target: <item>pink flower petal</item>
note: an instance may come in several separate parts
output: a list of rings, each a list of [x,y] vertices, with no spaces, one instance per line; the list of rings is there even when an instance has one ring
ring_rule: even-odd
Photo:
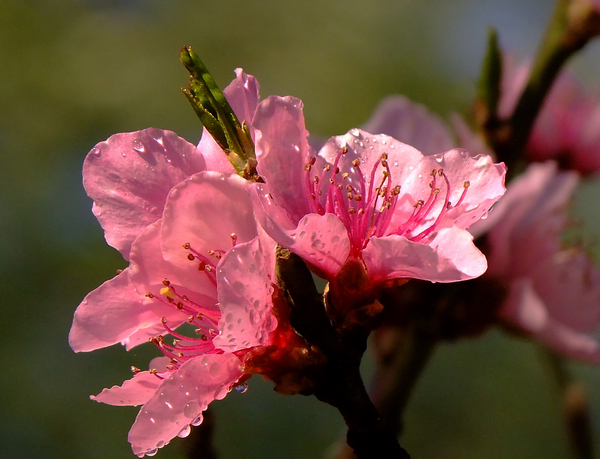
[[[578,182],[577,174],[570,172],[558,173],[556,165],[552,162],[540,164],[531,164],[526,172],[514,180],[510,185],[505,196],[500,199],[486,220],[482,220],[470,228],[471,234],[480,235],[488,231],[490,274],[514,277],[531,274],[533,269],[559,248],[558,236],[566,222],[567,215],[565,209]]]
[[[177,435],[185,436],[191,423],[201,423],[201,414],[213,400],[222,399],[243,374],[241,367],[241,362],[234,354],[210,354],[200,356],[185,363],[179,369],[164,380],[153,396],[141,409],[129,433],[128,439],[132,446],[133,452],[139,456],[150,453],[166,444]]]
[[[145,404],[153,397],[162,381],[155,375],[147,371],[137,373],[132,379],[126,381],[120,386],[115,386],[105,389],[98,395],[89,397],[93,400],[115,406],[133,406]]]
[[[447,186],[443,177],[438,175],[441,169],[450,183],[450,194],[448,198],[452,207],[438,223],[437,228],[456,226],[460,228],[466,228],[486,215],[492,206],[506,191],[504,184],[504,177],[506,170],[505,164],[494,164],[490,156],[483,156],[471,157],[466,150],[455,149],[442,154],[424,157],[416,166],[409,177],[401,184],[401,198],[398,210],[392,219],[391,227],[400,225],[408,214],[412,213],[415,202],[420,199],[426,201],[431,192],[432,170],[437,172],[436,187],[441,190],[435,206],[430,213],[431,218],[421,224],[412,234],[417,234],[419,230],[429,226],[440,213],[446,198]],[[468,185],[465,192],[465,183]],[[461,199],[461,204],[457,206]]]
[[[85,352],[108,346],[125,340],[138,330],[154,325],[159,319],[141,300],[130,281],[128,275],[128,268],[120,274],[89,293],[77,309],[75,313],[72,327],[69,336],[69,342],[73,350],[77,352]]]
[[[564,323],[548,315],[547,305],[534,289],[530,279],[522,278],[511,284],[509,294],[499,314],[500,318],[509,325],[523,330],[528,334],[537,339],[555,351],[572,358],[591,362],[600,363],[600,344],[593,338],[570,327]]]
[[[434,154],[449,150],[454,146],[451,136],[443,121],[424,106],[411,101],[406,97],[397,95],[388,97],[381,101],[368,121],[361,127],[364,131],[376,134],[385,134],[399,141],[412,146],[426,155]]]
[[[260,240],[256,239],[250,242],[236,246],[225,255],[218,267],[218,287],[221,316],[219,323],[220,334],[213,340],[216,347],[227,352],[231,352],[256,346],[262,346],[270,344],[270,333],[277,327],[277,321],[272,312],[273,277],[275,265],[265,266],[265,257],[262,250],[274,252],[276,247],[274,241],[267,247],[261,248]]]
[[[249,127],[253,125],[253,120],[259,101],[259,84],[254,76],[246,74],[240,67],[235,70],[236,78],[222,91],[241,124],[246,123]]]
[[[469,279],[480,276],[487,269],[486,257],[472,244],[472,237],[467,231],[453,227],[442,229],[434,235],[434,239],[429,244],[425,244],[412,242],[403,236],[393,235],[380,238],[373,237],[363,252],[363,257],[370,279],[374,282],[381,282],[389,279],[402,278],[413,278],[427,280],[434,282],[451,282]]]
[[[301,218],[296,226],[290,219],[284,208],[277,206],[264,186],[257,185],[252,191],[252,198],[257,219],[268,234],[279,243],[301,257],[319,271],[325,278],[330,279],[337,274],[348,257],[350,249],[349,239],[345,227],[335,214],[326,214],[322,216],[318,214],[309,214]]]
[[[107,141],[97,144],[86,157],[83,170],[84,184],[87,193],[94,201],[93,211],[104,229],[107,242],[120,251],[124,258],[128,260],[131,244],[147,225],[154,222],[161,217],[167,195],[172,187],[194,173],[204,170],[205,164],[203,157],[194,146],[172,132],[150,128],[140,131],[113,135]]]
[[[180,266],[172,264],[164,259],[160,243],[160,234],[162,226],[162,219],[151,225],[137,238],[132,247],[131,254],[130,279],[140,295],[150,292],[156,295],[164,287],[163,280],[168,279],[173,285],[184,287],[193,287],[196,295],[200,294],[214,304],[217,300],[216,288],[203,273],[198,271],[198,263],[194,263],[186,259],[188,262]],[[157,312],[160,317],[169,311]],[[188,253],[180,246],[179,248],[184,255]]]
[[[587,333],[593,333],[597,331],[600,325],[600,273],[592,261],[580,251],[575,249],[559,251],[534,273],[534,286],[546,305],[550,316],[557,321],[578,332]]]
[[[237,175],[228,175],[212,172],[203,172],[192,177],[174,188],[170,194],[165,207],[161,233],[161,241],[163,257],[174,265],[186,268],[190,266],[189,251],[183,248],[183,244],[189,243],[192,249],[213,261],[215,266],[219,260],[216,254],[224,253],[233,247],[234,243],[248,242],[258,235],[251,202],[247,192],[248,182]],[[212,250],[215,255],[209,255]]]
[[[268,185],[279,204],[285,203],[292,219],[298,220],[304,215],[309,213],[308,197],[304,195],[304,167],[312,153],[312,149],[308,145],[308,132],[305,127],[301,100],[291,97],[283,97],[271,96],[259,104],[254,120],[254,125],[258,131],[256,137],[256,149],[258,161],[258,171]]]
[[[242,69],[236,69],[236,78],[227,86],[223,92],[225,96],[241,124],[246,122],[250,131],[252,137],[254,138],[254,129],[252,124],[259,98],[259,86],[257,80],[252,76],[244,73]],[[202,137],[198,146],[204,157],[206,162],[206,170],[228,173],[236,173],[224,152],[218,145],[207,130],[203,129]]]

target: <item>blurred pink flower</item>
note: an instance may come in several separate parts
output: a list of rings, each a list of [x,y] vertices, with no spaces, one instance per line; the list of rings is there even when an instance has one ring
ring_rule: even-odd
[[[440,282],[449,282],[480,276],[486,269],[486,259],[473,244],[471,235],[464,229],[483,216],[504,192],[504,165],[495,165],[489,157],[471,157],[465,150],[453,150],[434,156],[424,156],[416,149],[385,135],[373,135],[355,128],[344,136],[332,137],[317,154],[308,144],[301,102],[293,98],[269,97],[259,105],[254,120],[259,173],[266,183],[257,185],[253,196],[257,217],[270,236],[302,257],[319,273],[329,280],[335,277],[347,261],[362,260],[372,284],[399,278],[417,278]]]
[[[600,272],[583,252],[575,248],[563,248],[559,238],[568,221],[567,207],[579,178],[575,172],[559,172],[554,162],[530,165],[526,172],[509,184],[506,194],[496,205],[487,219],[479,222],[470,229],[476,237],[485,233],[489,268],[485,276],[497,279],[507,286],[507,295],[499,312],[499,319],[509,327],[519,330],[542,342],[552,349],[573,358],[600,362],[600,345],[593,335],[600,327]]]
[[[575,170],[585,175],[597,173],[600,169],[600,96],[584,89],[573,74],[566,72],[559,75],[542,106],[526,147],[526,154],[529,160],[539,162],[551,159],[558,161],[561,168]],[[529,73],[529,63],[515,65],[511,59],[505,59],[505,66],[502,84],[502,96],[499,108],[499,116],[504,117],[510,116],[527,81]]]
[[[105,231],[107,241],[121,252],[130,263],[128,268],[87,295],[76,311],[69,337],[70,346],[76,351],[89,351],[121,342],[129,349],[150,339],[165,355],[152,361],[150,371],[134,370],[134,377],[119,386],[103,390],[94,400],[115,405],[143,405],[129,434],[133,452],[139,456],[152,455],[174,437],[188,435],[191,426],[202,422],[202,412],[212,400],[222,398],[245,379],[243,358],[252,349],[270,344],[277,323],[271,302],[275,243],[257,227],[247,189],[248,182],[231,173],[233,169],[209,135],[204,135],[198,149],[171,132],[152,129],[115,135],[93,148],[84,162],[84,185],[94,204],[94,211]],[[236,79],[224,92],[240,119],[249,123],[258,99],[258,86],[254,78],[238,70]],[[170,334],[175,339],[170,343],[163,337]]]

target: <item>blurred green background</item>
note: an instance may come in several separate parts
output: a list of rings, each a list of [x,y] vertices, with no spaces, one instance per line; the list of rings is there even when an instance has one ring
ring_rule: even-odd
[[[187,83],[187,74],[177,59],[181,45],[193,45],[223,88],[233,77],[233,68],[240,67],[259,78],[262,95],[294,95],[304,100],[308,130],[319,137],[340,134],[365,121],[381,97],[401,92],[445,117],[452,112],[468,112],[488,26],[498,27],[502,45],[523,57],[532,53],[551,11],[553,1],[433,0],[305,1],[178,0],[3,0],[0,4],[0,288],[2,298],[0,372],[0,458],[132,458],[126,435],[138,409],[109,407],[90,401],[88,396],[130,377],[130,365],[145,368],[156,352],[150,344],[128,353],[117,346],[88,354],[74,354],[66,343],[73,313],[83,296],[125,266],[119,254],[105,243],[81,184],[81,163],[92,146],[113,134],[152,126],[173,130],[194,144],[199,139],[201,128],[179,88]],[[415,458],[570,458],[555,386],[536,346],[494,330],[480,339],[444,345],[439,348],[417,387],[406,415],[406,429],[402,442]],[[217,420],[215,445],[223,458],[322,458],[345,430],[336,411],[307,397],[284,397],[273,392],[270,385],[254,377],[246,394],[234,393],[213,405]],[[571,367],[589,391],[596,437],[600,440],[600,369],[577,364]],[[594,43],[570,65],[596,90],[600,90],[600,43]],[[592,234],[600,234],[597,201],[600,191],[599,183],[586,183],[577,210]],[[157,457],[181,458],[177,438]]]

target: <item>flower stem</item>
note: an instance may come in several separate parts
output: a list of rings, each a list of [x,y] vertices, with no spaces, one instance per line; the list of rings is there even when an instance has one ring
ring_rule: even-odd
[[[335,407],[339,410],[348,427],[347,442],[359,458],[398,459],[410,459],[409,455],[399,444],[393,431],[386,426],[384,420],[371,401],[365,388],[360,372],[360,363],[366,347],[369,331],[364,329],[346,330],[337,328],[332,324],[327,316],[322,296],[317,291],[311,274],[306,265],[300,257],[280,247],[278,251],[278,283],[287,293],[291,305],[290,321],[295,330],[313,346],[318,346],[326,358],[326,363],[318,368],[314,368],[310,376],[314,381],[313,393],[318,399]]]
[[[552,351],[544,350],[544,355],[550,367],[550,370],[556,380],[563,409],[567,431],[575,459],[594,459],[593,436],[589,406],[587,395],[583,386],[575,381],[567,368],[563,359]]]

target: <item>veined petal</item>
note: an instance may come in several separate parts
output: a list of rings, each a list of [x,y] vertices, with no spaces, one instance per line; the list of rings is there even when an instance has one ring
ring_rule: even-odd
[[[151,128],[140,131],[113,135],[107,141],[97,144],[86,157],[83,170],[84,184],[87,193],[94,201],[93,211],[105,231],[105,236],[108,243],[119,250],[125,259],[129,260],[129,252],[133,241],[147,225],[159,219],[162,215],[166,198],[171,188],[189,176],[205,169],[204,159],[196,147],[169,131]]]
[[[192,423],[201,423],[201,414],[213,400],[222,399],[243,374],[241,367],[241,362],[234,354],[225,354],[207,354],[188,361],[163,381],[152,397],[141,409],[129,433],[128,439],[135,454],[142,455],[162,447],[179,434],[185,434]]]
[[[241,68],[235,69],[236,77],[223,91],[224,95],[234,111],[241,125],[245,122],[251,128],[254,116],[259,102],[259,86],[258,82],[254,76],[245,73]]]
[[[141,300],[130,281],[128,269],[124,271],[88,294],[75,312],[73,323],[69,336],[69,342],[73,350],[77,352],[85,352],[108,346],[125,340],[138,330],[154,325],[159,319]]]
[[[270,96],[259,104],[254,120],[254,125],[257,130],[256,137],[256,150],[258,162],[257,170],[275,196],[278,204],[285,204],[292,219],[298,220],[309,211],[308,202],[304,185],[305,180],[304,167],[312,154],[312,150],[308,143],[308,132],[305,127],[301,100],[291,97],[284,97]]]
[[[393,235],[380,238],[373,237],[363,252],[363,257],[369,277],[374,282],[382,282],[386,280],[398,278],[413,278],[427,280],[435,282],[451,282],[469,279],[480,276],[488,267],[484,256],[475,246],[472,241],[472,237],[467,231],[454,227],[441,229],[429,244],[415,243],[403,236]]]
[[[257,219],[266,233],[279,243],[301,257],[315,268],[327,279],[330,279],[338,273],[349,254],[350,244],[346,229],[338,217],[333,214],[309,214],[301,218],[297,225],[291,221],[285,209],[275,204],[264,186],[258,185],[251,190],[252,199]]]
[[[250,242],[238,245],[229,251],[222,259],[217,272],[217,279],[221,316],[219,323],[220,334],[213,341],[216,347],[227,352],[231,352],[256,346],[270,344],[269,335],[277,326],[277,321],[272,312],[273,277],[275,266],[265,264],[265,257],[262,250],[275,252],[276,244],[272,240],[270,246],[263,249],[258,238]]]
[[[251,203],[247,190],[248,182],[237,175],[229,175],[212,172],[204,172],[195,175],[174,188],[170,194],[165,208],[161,232],[161,243],[163,256],[167,261],[185,268],[191,264],[188,258],[189,252],[182,245],[187,244],[196,252],[214,262],[216,267],[221,255],[238,243],[248,242],[257,236],[257,230]]]
[[[162,381],[155,375],[147,371],[136,373],[132,379],[125,381],[122,385],[104,389],[99,395],[89,397],[93,400],[115,406],[133,406],[142,405],[149,401],[155,393]]]

